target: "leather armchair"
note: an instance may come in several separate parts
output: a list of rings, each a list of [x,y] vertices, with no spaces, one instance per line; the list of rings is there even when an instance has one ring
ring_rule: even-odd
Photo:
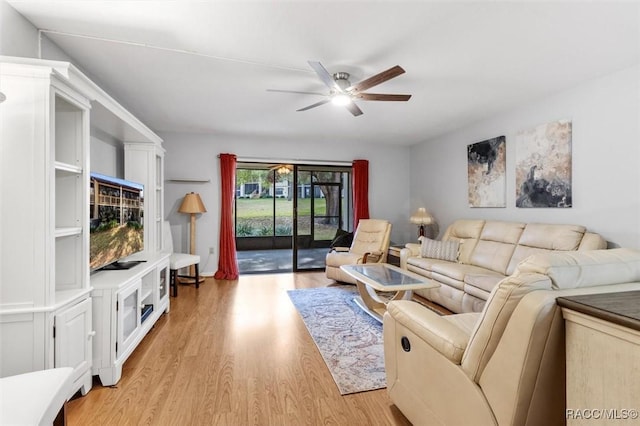
[[[350,264],[373,263],[385,262],[390,242],[391,226],[390,222],[386,220],[376,219],[361,219],[354,234],[353,241],[349,248],[344,248],[336,247],[327,254],[326,259],[326,277],[341,282],[356,284],[355,279],[343,272],[339,266]]]
[[[388,392],[393,402],[414,425],[565,425],[565,382],[564,323],[560,308],[555,301],[560,296],[640,290],[640,252],[628,249],[613,249],[578,252],[555,252],[533,255],[521,262],[514,274],[504,279],[493,289],[482,312],[442,316],[413,301],[394,301],[389,303],[384,318],[384,347]]]

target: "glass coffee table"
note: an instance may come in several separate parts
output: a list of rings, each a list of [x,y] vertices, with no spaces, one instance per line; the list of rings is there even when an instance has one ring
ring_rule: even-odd
[[[386,263],[343,265],[341,269],[356,280],[360,296],[354,299],[356,304],[375,319],[381,322],[388,302],[392,300],[411,299],[412,290],[438,287],[439,285],[428,278]],[[388,292],[396,292],[389,298],[381,298],[375,291]]]

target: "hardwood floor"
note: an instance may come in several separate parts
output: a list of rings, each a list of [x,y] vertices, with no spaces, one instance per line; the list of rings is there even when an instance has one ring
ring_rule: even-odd
[[[216,281],[209,277],[197,291],[194,286],[180,286],[178,298],[171,298],[171,311],[161,318],[124,365],[122,378],[115,387],[103,387],[96,378],[92,392],[68,402],[67,419],[69,425],[398,425],[411,425],[387,397],[386,389],[341,396],[323,360],[299,315],[286,294],[287,289],[325,286],[332,282],[322,273],[244,275],[236,282]]]

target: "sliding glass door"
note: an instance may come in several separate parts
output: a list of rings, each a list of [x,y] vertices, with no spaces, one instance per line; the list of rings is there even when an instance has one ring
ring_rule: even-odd
[[[345,213],[350,211],[350,200],[349,191],[344,189],[351,186],[344,183],[349,181],[350,169],[332,168],[325,166],[298,166],[296,170],[296,178],[298,191],[294,206],[295,217],[294,262],[294,270],[298,271],[318,269],[324,269],[325,265],[324,261],[331,241],[335,236],[338,229],[350,229],[350,224],[347,218],[351,216]]]
[[[240,273],[253,273],[316,270],[324,269],[327,250],[338,229],[351,230],[351,219],[350,167],[295,165],[263,163],[238,163],[236,178],[236,201],[235,216],[237,253]]]

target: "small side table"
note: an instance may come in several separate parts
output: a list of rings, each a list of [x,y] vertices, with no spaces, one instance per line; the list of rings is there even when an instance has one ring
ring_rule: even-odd
[[[405,246],[405,244],[393,243],[389,246],[388,250],[387,259],[387,263],[396,266],[400,267],[400,252]]]
[[[568,425],[580,425],[589,423],[589,419],[584,416],[588,409],[606,410],[601,418],[593,424],[602,424],[608,419],[612,420],[618,418],[636,424],[639,409],[637,397],[640,392],[640,382],[636,374],[640,366],[640,290],[616,293],[606,293],[560,297],[556,302],[561,306],[566,328],[566,404]]]

